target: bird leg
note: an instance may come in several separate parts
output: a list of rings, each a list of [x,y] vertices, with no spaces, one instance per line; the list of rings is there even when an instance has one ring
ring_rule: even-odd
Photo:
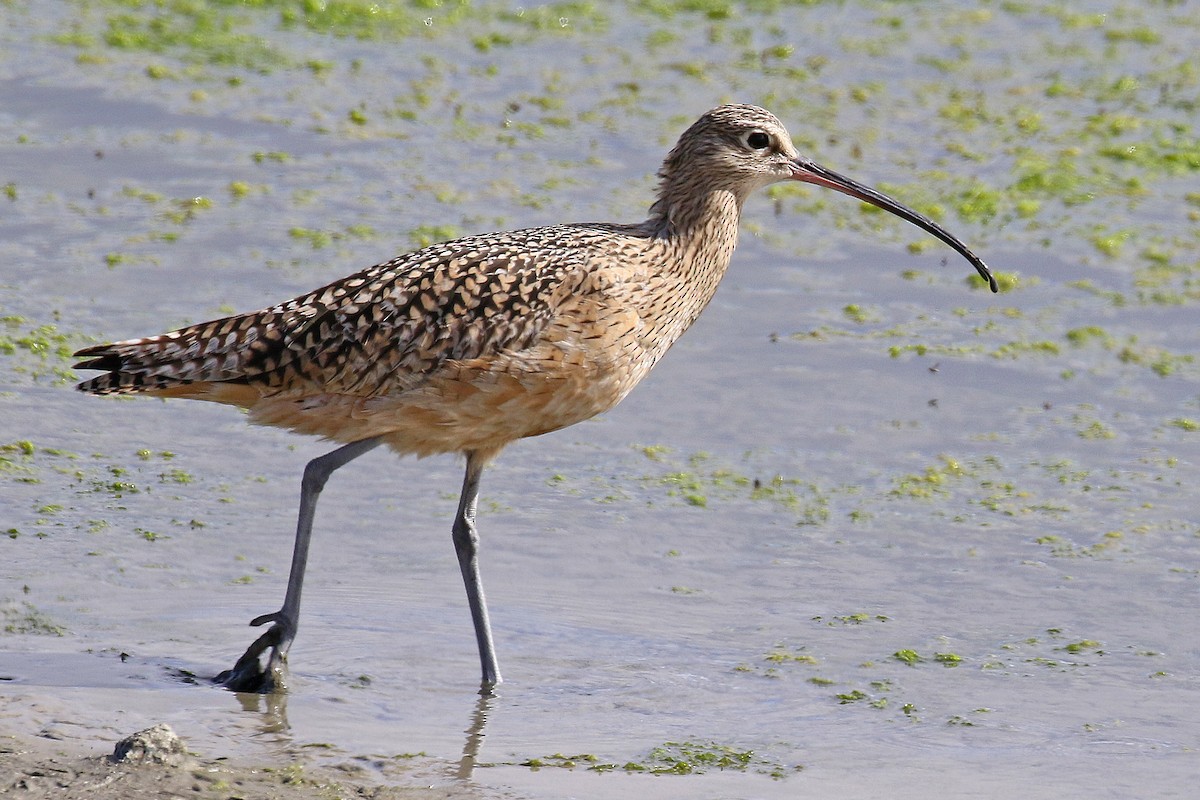
[[[502,681],[499,670],[478,563],[478,549],[479,537],[476,527],[475,520],[480,478],[487,459],[475,450],[467,453],[467,465],[457,513],[452,530],[454,544],[465,586],[474,626],[482,669],[482,683],[485,689]]]
[[[280,611],[255,617],[249,624],[255,627],[272,622],[270,628],[251,644],[232,669],[221,672],[212,680],[233,691],[268,693],[286,688],[283,671],[289,649],[297,629],[301,594],[317,500],[327,481],[334,471],[381,444],[381,439],[377,437],[353,442],[314,459],[307,464],[303,476],[295,544],[287,589],[283,605]],[[260,661],[261,655],[269,649],[270,653],[265,666]]]

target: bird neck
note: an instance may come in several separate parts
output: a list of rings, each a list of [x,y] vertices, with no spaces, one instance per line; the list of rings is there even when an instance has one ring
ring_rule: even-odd
[[[725,270],[736,244],[743,198],[726,188],[705,188],[694,186],[674,186],[668,182],[651,208],[647,225],[653,228],[658,236],[668,241],[681,255],[685,264],[708,269],[716,268],[718,281]]]
[[[657,289],[637,311],[654,334],[655,344],[646,364],[653,364],[692,324],[711,300],[728,267],[737,239],[741,202],[733,192],[692,186],[690,192],[671,193],[668,184],[658,197],[642,230],[659,254],[654,260],[655,277],[650,280]],[[671,302],[663,304],[662,297],[669,297]]]

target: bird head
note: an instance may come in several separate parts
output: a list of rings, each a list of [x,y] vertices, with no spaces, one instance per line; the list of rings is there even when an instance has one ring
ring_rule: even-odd
[[[704,189],[728,191],[736,198],[738,208],[753,191],[777,182],[793,180],[828,188],[885,210],[925,230],[960,253],[988,283],[993,292],[999,291],[996,280],[985,263],[960,240],[934,221],[880,192],[820,165],[799,153],[781,121],[767,110],[751,105],[723,105],[707,112],[685,131],[666,159],[659,173],[661,182],[660,199],[673,191],[683,198]]]

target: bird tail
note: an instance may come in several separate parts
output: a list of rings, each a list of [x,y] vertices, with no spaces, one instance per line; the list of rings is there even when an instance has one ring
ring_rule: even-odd
[[[247,376],[248,358],[255,350],[252,346],[258,335],[255,315],[242,315],[199,324],[156,336],[91,346],[74,353],[80,360],[73,368],[99,370],[105,373],[76,384],[80,391],[98,395],[143,393],[161,396],[198,396],[214,384],[226,382],[244,383]]]
[[[182,382],[178,376],[182,372],[170,357],[164,357],[161,343],[156,341],[159,337],[153,337],[93,346],[76,352],[75,357],[85,359],[74,365],[74,369],[88,369],[101,370],[106,373],[81,382],[76,387],[86,393],[99,395],[153,392]]]

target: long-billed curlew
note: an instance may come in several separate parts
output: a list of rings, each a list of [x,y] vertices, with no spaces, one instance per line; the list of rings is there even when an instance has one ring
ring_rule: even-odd
[[[214,679],[235,691],[266,691],[283,686],[283,667],[297,628],[301,592],[316,502],[333,471],[381,444],[401,454],[463,453],[467,467],[452,533],[474,623],[485,686],[501,681],[479,570],[476,506],[482,470],[509,442],[570,426],[615,406],[693,323],[713,296],[734,252],[742,204],[754,190],[779,181],[796,180],[823,186],[871,203],[925,229],[964,256],[996,292],[996,282],[983,262],[943,227],[880,193],[818,165],[798,153],[780,120],[754,105],[727,105],[711,110],[685,131],[658,171],[659,186],[647,220],[637,224],[583,223],[477,235],[431,246],[372,267],[299,297],[264,310],[198,324],[165,334],[84,348],[78,368],[105,371],[77,387],[93,395],[134,393],[206,400],[245,407],[252,422],[278,426],[343,443],[307,464],[303,477],[294,554],[283,608],[252,620],[252,627],[272,623],[235,664]]]

